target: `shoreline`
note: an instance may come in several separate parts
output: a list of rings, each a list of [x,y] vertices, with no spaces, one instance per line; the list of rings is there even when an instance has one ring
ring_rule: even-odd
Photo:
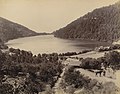
[[[58,37],[54,35],[54,37],[62,39],[75,40],[82,40],[89,41],[93,41],[94,43],[94,41],[107,43],[112,44],[114,42],[110,41],[103,41],[105,40],[101,41],[94,39],[90,39],[78,38],[66,38]],[[119,39],[118,38],[118,40],[119,40]]]
[[[62,42],[67,45],[65,46],[71,45],[69,47],[71,48],[67,50],[66,49],[68,48],[64,48],[63,50],[63,46],[61,49],[60,47],[59,49],[60,45],[59,46],[58,48],[56,48],[55,47],[55,45],[59,44],[57,43],[58,44],[53,45],[54,47],[50,46],[52,47],[50,49],[54,48],[56,49],[55,50],[56,51],[52,50],[50,51],[48,48],[42,51],[38,49],[43,49],[41,48],[37,49],[39,50],[33,50],[38,48],[34,47],[34,49],[30,49],[32,48],[29,49],[29,46],[27,48],[27,45],[24,41],[25,38],[25,41],[29,42],[30,39],[31,46],[33,44],[34,44],[34,46],[36,45],[37,47],[37,43],[40,45],[41,41],[41,39],[45,40],[44,39],[45,34],[43,37],[44,38],[40,38],[40,42],[39,41],[39,38],[38,37],[43,35],[38,35],[36,36],[24,37],[10,40],[7,42],[5,44],[9,46],[10,47],[11,47],[15,48],[13,47],[19,48],[24,50],[27,50],[28,48],[28,50],[33,52],[34,54],[43,53],[54,53],[52,52],[57,53],[64,53],[71,52],[69,53],[74,52],[76,52],[77,53],[81,51],[88,50],[88,49],[90,50],[94,50],[97,46],[97,48],[103,45],[104,46],[109,46],[113,44],[108,44],[105,42],[101,42],[99,43],[95,41],[81,40],[82,41],[78,40],[74,39],[76,40],[69,40],[63,39],[65,40],[60,40],[60,44]],[[16,42],[17,44],[17,42],[20,43],[21,43],[25,45],[25,49],[24,48],[24,46],[20,45],[20,48],[19,45],[17,46]],[[45,35],[47,36],[51,36],[56,39],[55,40],[56,43],[57,41],[56,40],[59,40],[59,37],[58,39],[52,35]],[[38,42],[35,43],[35,45],[34,42],[32,43],[32,40],[33,38],[35,42],[36,41],[35,39],[37,39]],[[12,43],[15,43],[16,45],[14,46],[14,45],[12,46]],[[45,44],[46,43],[42,44],[43,46],[43,48]],[[20,42],[19,41],[19,39],[21,39]],[[8,42],[11,41],[13,42]],[[47,43],[50,44],[52,43]],[[52,38],[51,40],[53,40]],[[49,41],[48,39],[47,41]],[[68,40],[68,44],[67,42]],[[46,37],[45,38],[46,40]]]
[[[5,45],[8,41],[19,39],[32,37],[39,36],[43,36],[40,34],[36,35],[28,36],[23,37],[19,37],[14,39],[10,39],[10,40],[4,42]],[[43,37],[45,35],[44,33]],[[50,34],[45,34],[48,35]]]

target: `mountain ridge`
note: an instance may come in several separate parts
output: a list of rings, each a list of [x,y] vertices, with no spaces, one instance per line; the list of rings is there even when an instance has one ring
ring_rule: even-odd
[[[67,26],[55,31],[54,34],[55,38],[56,37],[67,39],[72,38],[74,39],[77,38],[90,40],[103,41],[108,42],[112,42],[120,38],[120,2],[119,2],[115,3],[115,4],[96,9],[91,12],[90,12],[74,21],[67,25]]]
[[[35,32],[24,26],[14,22],[8,20],[4,18],[0,17],[0,38],[3,42],[7,42],[9,40],[16,39],[17,38],[26,37],[38,35],[39,34]]]

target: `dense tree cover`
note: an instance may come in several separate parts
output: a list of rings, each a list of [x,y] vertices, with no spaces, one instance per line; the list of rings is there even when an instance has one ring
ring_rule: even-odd
[[[111,42],[119,38],[120,36],[120,2],[117,3],[106,7],[104,7],[97,9],[93,10],[95,11],[90,12],[82,17],[81,17],[78,19],[69,24],[65,27],[60,29],[55,32],[54,31],[54,35],[55,37],[66,38],[76,38],[92,40],[103,41]]]
[[[120,49],[120,45],[118,44],[114,44],[112,45],[108,46],[110,47],[105,47],[101,46],[97,48],[94,49],[97,50],[99,52],[109,51],[113,50]]]
[[[82,54],[92,51],[93,50],[83,50],[79,52],[72,52],[60,53],[59,56],[69,56]]]
[[[37,93],[45,90],[46,86],[46,85],[50,85],[50,87],[53,87],[58,78],[62,71],[63,66],[59,60],[59,57],[57,53],[47,54],[42,54],[34,55],[30,52],[25,51],[23,50],[10,48],[9,51],[10,52],[4,53],[0,52],[0,77],[1,81],[0,83],[0,87],[5,87],[3,88],[9,91],[10,90],[11,86],[7,86],[10,87],[10,88],[7,88],[6,84],[4,84],[2,80],[4,79],[4,83],[6,79],[13,78],[18,79],[16,78],[22,77],[19,79],[24,79],[23,81],[24,83],[20,85],[22,87],[20,88],[16,88],[16,94],[21,94],[20,91],[29,92],[24,94],[32,94],[36,92]],[[9,76],[5,79],[4,75],[5,75]],[[2,88],[1,90],[0,93],[3,92]],[[13,91],[12,93],[9,94],[13,94]],[[12,84],[7,84],[10,85]],[[4,94],[6,93],[1,93]],[[25,79],[25,82],[24,81]]]
[[[0,94],[13,94],[13,86],[9,84],[0,84]]]
[[[37,33],[21,25],[10,21],[0,17],[0,37],[2,41],[8,41],[8,40],[17,38],[21,37],[25,37],[35,35],[37,35]]]
[[[8,47],[8,46],[4,44],[4,43],[0,38],[0,49],[7,49]]]
[[[0,70],[2,68],[2,64],[3,64],[5,60],[5,56],[0,49]]]
[[[120,52],[114,51],[108,53],[106,53],[105,56],[107,64],[108,65],[113,67],[114,68],[120,69]]]
[[[77,55],[79,53],[73,52],[68,52],[66,53],[60,53],[59,56],[68,56]]]
[[[105,68],[109,66],[110,66],[114,69],[120,69],[120,52],[114,51],[110,51],[112,52],[105,53],[104,57],[101,57],[97,59],[93,58],[88,58],[82,59],[80,66],[81,67],[85,69],[101,69],[101,64],[103,63],[105,67]]]

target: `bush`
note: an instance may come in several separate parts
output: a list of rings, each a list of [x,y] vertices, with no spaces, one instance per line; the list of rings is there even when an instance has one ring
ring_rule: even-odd
[[[81,68],[88,69],[100,69],[101,65],[96,59],[92,58],[85,58],[87,59],[83,59],[80,65]]]
[[[115,66],[120,65],[120,53],[116,51],[112,51],[112,52],[107,53],[103,56],[106,58],[107,65],[109,66],[109,65],[114,67]]]
[[[74,85],[75,88],[81,88],[86,86],[87,88],[87,83],[91,82],[89,81],[91,80],[87,77],[85,77],[81,74],[80,73],[79,71],[75,71],[73,67],[72,67],[68,69],[69,70],[65,72],[64,76],[64,80],[67,85],[67,86]]]
[[[0,94],[13,94],[13,86],[9,84],[0,84]]]

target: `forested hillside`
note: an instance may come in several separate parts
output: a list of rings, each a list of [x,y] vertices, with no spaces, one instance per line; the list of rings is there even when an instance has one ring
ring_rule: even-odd
[[[22,37],[26,37],[30,36],[37,35],[37,33],[21,25],[10,21],[0,17],[0,39],[3,41],[7,41],[13,39]]]
[[[94,11],[90,12],[82,17],[81,17],[78,19],[67,25],[67,26],[56,31],[54,34],[55,37],[64,38],[68,39],[69,38],[78,38],[83,39],[94,40],[101,41],[112,42],[117,39],[120,38],[120,2],[117,3],[109,6],[108,6],[93,10]]]

